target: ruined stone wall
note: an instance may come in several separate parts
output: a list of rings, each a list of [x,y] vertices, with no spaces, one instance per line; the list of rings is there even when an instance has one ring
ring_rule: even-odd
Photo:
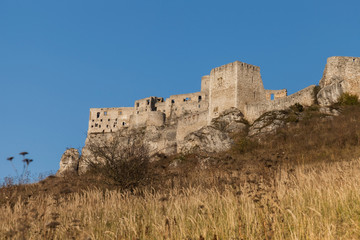
[[[280,98],[286,97],[287,95],[287,89],[283,89],[279,90],[265,90],[266,100],[271,101],[269,100],[274,100]],[[272,97],[273,94],[273,99]]]
[[[349,93],[360,95],[360,58],[352,57],[330,57],[327,59],[327,63],[324,70],[323,76],[319,83],[320,87],[323,88],[337,82],[346,81],[346,89],[343,90],[346,92],[351,92]]]
[[[201,79],[201,92],[205,92],[203,93],[207,94],[209,93],[210,81],[210,75],[205,75],[207,76],[203,76]]]
[[[246,104],[259,101],[265,100],[265,92],[262,81],[259,67],[237,61],[232,63],[213,69],[210,74],[209,101],[209,117],[208,121],[218,116],[223,111],[232,107],[235,107],[243,111],[246,105]]]
[[[139,99],[141,100],[136,100],[134,104],[134,114],[139,114],[145,112],[156,111],[156,103],[164,102],[164,100],[163,98],[155,97],[147,97],[149,98]]]
[[[164,125],[165,119],[165,114],[159,111],[147,111],[149,112],[144,112],[136,114],[131,115],[130,118],[130,127],[133,128],[138,128],[148,126],[160,126]]]
[[[190,113],[203,111],[208,109],[208,102],[207,95],[203,92],[195,92],[197,93],[193,93],[174,95],[170,96],[166,101],[166,117],[168,118],[179,117]]]
[[[183,116],[182,117],[178,119],[177,129],[177,133],[176,138],[177,142],[184,140],[185,137],[190,133],[198,130],[207,125],[208,119],[208,112],[209,111],[205,110],[203,111],[190,114]]]
[[[246,106],[244,114],[246,119],[251,123],[261,116],[265,112],[277,110],[282,110],[286,109],[295,104],[298,103],[304,106],[309,106],[315,103],[314,91],[315,85],[312,85],[295,93],[289,96],[281,98],[276,99],[272,101],[265,101],[254,103],[249,104]]]
[[[125,127],[128,127],[130,123],[130,116],[133,114],[134,108],[130,107],[124,107],[120,108],[91,108],[90,111],[89,122],[88,133],[98,133],[113,132]]]

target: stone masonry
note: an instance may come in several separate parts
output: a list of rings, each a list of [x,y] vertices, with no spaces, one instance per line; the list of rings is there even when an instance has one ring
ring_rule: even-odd
[[[198,92],[185,94],[173,95],[166,99],[154,96],[134,101],[134,107],[102,108],[91,108],[89,121],[88,136],[115,132],[126,129],[172,126],[172,132],[176,132],[176,142],[183,141],[188,134],[208,125],[224,111],[231,108],[239,109],[250,124],[263,114],[269,111],[285,109],[297,103],[307,106],[314,104],[316,100],[314,89],[314,84],[287,97],[287,89],[275,90],[268,90],[264,89],[259,67],[242,62],[236,61],[231,63],[212,69],[209,75],[203,76],[201,80],[201,90]],[[320,105],[332,104],[342,92],[349,92],[355,94],[360,94],[360,58],[350,57],[329,57],[320,84],[321,89],[318,95]]]

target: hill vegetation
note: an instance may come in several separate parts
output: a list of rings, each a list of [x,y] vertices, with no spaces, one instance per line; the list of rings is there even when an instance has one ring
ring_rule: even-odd
[[[360,178],[360,105],[349,96],[343,96],[343,100],[328,111],[339,113],[337,117],[320,111],[318,106],[305,107],[295,106],[283,112],[287,115],[287,124],[272,134],[245,137],[243,133],[233,133],[234,144],[231,149],[225,152],[211,154],[202,152],[171,156],[158,155],[156,161],[133,165],[142,169],[132,171],[134,178],[114,178],[114,172],[104,167],[94,166],[87,174],[80,176],[69,175],[61,178],[51,176],[39,183],[23,185],[4,185],[0,191],[0,235],[7,239],[272,239],[360,239]],[[113,166],[111,161],[108,165],[113,170]],[[145,149],[139,148],[143,154]]]

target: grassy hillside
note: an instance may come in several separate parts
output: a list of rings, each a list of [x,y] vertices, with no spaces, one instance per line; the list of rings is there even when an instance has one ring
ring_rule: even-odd
[[[128,188],[109,179],[103,171],[96,174],[94,172],[80,177],[70,176],[63,178],[50,177],[38,183],[29,185],[3,186],[0,191],[0,238],[17,239],[360,239],[360,123],[360,106],[342,106],[337,108],[341,113],[337,118],[319,112],[317,107],[289,111],[289,119],[287,127],[279,129],[275,134],[249,139],[240,134],[234,135],[235,143],[231,150],[217,154],[200,153],[167,157],[161,155],[159,160],[150,164],[146,180],[135,187]]]

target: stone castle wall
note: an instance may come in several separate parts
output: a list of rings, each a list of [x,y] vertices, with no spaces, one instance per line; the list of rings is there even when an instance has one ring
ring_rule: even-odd
[[[251,123],[261,116],[263,114],[270,111],[278,110],[282,110],[286,109],[295,104],[298,103],[304,106],[309,106],[315,103],[315,98],[314,91],[315,85],[312,85],[295,93],[291,95],[284,97],[275,99],[271,101],[266,100],[266,101],[259,102],[255,103],[251,103],[246,106],[244,114],[247,120]]]
[[[287,95],[287,89],[282,89],[280,90],[265,90],[265,92],[266,100],[271,101],[269,100],[274,100],[280,98],[286,97]]]
[[[89,122],[88,133],[101,133],[114,132],[126,127],[130,126],[130,116],[134,113],[134,108],[130,107],[123,107],[121,108],[91,108],[90,111]]]
[[[207,109],[201,112],[193,113],[185,115],[178,119],[177,129],[177,133],[176,138],[177,142],[182,141],[189,133],[194,132],[198,130],[207,125],[208,117],[208,113]]]
[[[151,97],[135,100],[134,107],[118,108],[90,108],[89,128],[88,133],[109,133],[127,128],[131,129],[145,127],[173,126],[177,141],[181,141],[188,134],[210,124],[212,120],[217,117],[224,111],[233,107],[239,109],[248,121],[252,122],[266,112],[274,110],[283,110],[297,103],[307,106],[314,103],[314,85],[288,96],[286,89],[276,90],[268,90],[264,89],[259,67],[237,61],[212,69],[209,75],[201,77],[201,92],[173,95],[166,99],[159,97]],[[356,94],[360,94],[360,58],[348,57],[330,57],[327,61],[323,76],[320,82],[321,89],[317,96],[319,103],[324,105],[333,103],[341,93],[348,92]]]

